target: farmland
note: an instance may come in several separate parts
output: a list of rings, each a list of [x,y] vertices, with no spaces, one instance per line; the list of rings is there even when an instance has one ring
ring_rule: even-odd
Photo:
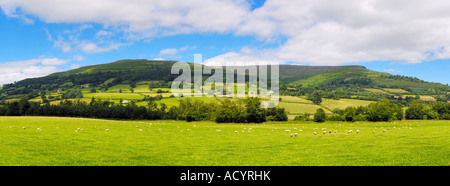
[[[337,122],[316,123],[308,122],[269,122],[262,124],[218,124],[211,122],[153,121],[120,121],[74,118],[40,117],[0,117],[0,146],[2,158],[0,165],[147,165],[180,166],[187,165],[204,166],[208,165],[215,166],[229,165],[234,166],[254,166],[341,165],[345,166],[374,165],[440,165],[449,166],[450,122],[446,121],[402,121],[391,123],[379,123],[357,122],[353,123]],[[322,134],[322,128],[333,131],[332,133]],[[289,137],[293,132],[298,133],[298,137]],[[347,134],[347,130],[353,130],[353,134]],[[319,134],[313,135],[314,130]],[[84,130],[75,131],[79,128]],[[356,134],[357,129],[360,133]]]

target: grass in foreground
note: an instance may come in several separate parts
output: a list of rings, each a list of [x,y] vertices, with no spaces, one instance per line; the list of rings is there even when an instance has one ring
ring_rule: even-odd
[[[449,153],[450,133],[449,121],[405,121],[393,123],[377,123],[361,122],[353,123],[333,122],[321,124],[308,122],[300,123],[294,122],[255,124],[218,124],[211,122],[151,121],[119,121],[73,118],[41,117],[0,117],[0,165],[117,165],[206,166],[259,166],[344,165],[398,165],[402,166],[429,165],[450,165]],[[322,134],[322,127],[333,133]],[[298,137],[290,137],[290,133],[299,133]],[[353,134],[347,134],[347,130],[353,130]],[[356,129],[361,132],[356,135]],[[75,132],[79,128],[84,130]],[[315,130],[319,135],[314,135]]]

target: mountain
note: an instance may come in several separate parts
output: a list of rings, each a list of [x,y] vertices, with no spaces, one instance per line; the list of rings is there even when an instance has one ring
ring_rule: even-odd
[[[89,87],[101,90],[106,90],[110,87],[121,84],[126,84],[134,87],[138,82],[147,81],[159,82],[159,86],[170,87],[170,82],[180,75],[171,74],[172,65],[177,61],[123,60],[111,63],[82,67],[77,69],[56,73],[43,77],[27,79],[14,83],[4,85],[0,91],[1,99],[4,100],[18,98],[31,94],[36,97],[42,92],[64,91],[81,87]],[[287,65],[280,65],[279,69],[280,73],[280,82],[287,87],[316,87],[328,91],[340,90],[351,91],[355,94],[362,91],[376,94],[376,90],[388,92],[389,88],[394,93],[400,93],[400,89],[409,94],[432,95],[442,94],[450,92],[450,87],[439,83],[431,83],[412,77],[408,77],[373,71],[361,66],[309,66]],[[189,63],[192,69],[193,64]]]

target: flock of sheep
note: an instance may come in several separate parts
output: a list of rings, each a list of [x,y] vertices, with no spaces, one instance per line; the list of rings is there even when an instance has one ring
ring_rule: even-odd
[[[290,137],[295,137],[299,136],[299,132],[303,132],[303,130],[302,129],[298,129],[294,126],[292,130],[288,129],[284,131],[289,134]],[[326,128],[321,128],[322,133],[323,135],[328,134],[332,134],[333,132],[336,134],[338,133],[338,129],[333,131]],[[412,129],[412,124],[408,125],[410,126],[405,125],[400,127],[393,126],[392,128],[400,130],[401,128]],[[318,127],[312,129],[313,131],[313,135],[318,135],[319,127],[317,126]],[[383,133],[388,132],[386,131],[391,130],[391,127],[386,127],[388,128],[379,127],[381,128]],[[252,131],[252,128],[243,128],[245,129],[241,131],[243,134],[245,131],[250,132]],[[378,123],[375,123],[375,126],[373,131],[372,129],[372,133],[376,133]],[[351,130],[346,130],[344,131],[348,134],[351,134],[355,131]],[[82,128],[78,128],[74,131],[77,132],[82,132],[83,130]],[[151,123],[139,122],[139,124],[146,124],[150,126],[153,124]],[[139,132],[143,132],[144,130],[140,128],[138,127],[140,126],[134,126],[137,128],[139,128]],[[344,125],[339,124],[337,125],[336,123],[336,127],[344,127]],[[217,128],[216,132],[222,132],[222,130]],[[356,130],[355,133],[358,134],[360,133],[360,130]],[[37,131],[42,131],[42,129],[37,127]],[[238,130],[235,130],[234,133],[238,134],[239,132]],[[110,129],[105,129],[106,133],[110,131]],[[393,125],[397,125],[400,123],[394,122]],[[26,129],[25,125],[21,128]],[[158,128],[158,131],[161,131],[161,128]],[[382,123],[380,124],[386,125],[386,123]],[[193,125],[194,128],[198,126],[194,125]],[[280,124],[282,126],[287,124]],[[367,122],[363,124],[367,125]],[[94,128],[98,128],[95,125]],[[178,129],[181,126],[177,126]],[[191,129],[187,129],[188,132]],[[182,133],[185,130],[181,130]],[[163,125],[165,125],[164,122]],[[271,125],[274,126],[274,124]],[[305,128],[305,126],[302,127]],[[277,128],[274,129],[277,130]],[[274,130],[271,131],[274,132]],[[158,123],[159,125],[159,120]],[[354,124],[349,124],[352,125]],[[417,125],[420,126],[422,125]]]
[[[290,129],[284,130],[284,132],[288,133],[290,137],[295,137],[299,136],[299,133],[293,133],[293,131],[297,131],[301,132],[304,131],[300,129],[300,130],[294,127],[291,131]],[[337,134],[338,132],[338,130],[327,130],[327,128],[321,128],[322,134],[330,134],[334,133]],[[394,125],[393,129],[402,129],[400,128],[408,129],[408,127],[411,131],[413,124],[409,124],[409,126],[395,127]],[[361,131],[359,130],[354,131],[352,130],[346,130],[344,131],[348,134],[357,133],[355,134],[360,134]],[[318,135],[320,132],[318,125],[316,128],[313,128],[313,135]],[[388,127],[386,128],[380,127],[381,130],[382,128],[382,132],[385,133],[392,128]],[[374,130],[372,130],[372,133],[375,134],[377,129],[379,128],[375,127],[374,126]],[[343,125],[339,124],[335,126],[338,127],[344,127]],[[398,125],[400,123],[395,122],[393,123],[390,124]],[[378,125],[378,123],[375,123],[375,126],[379,126]],[[388,123],[386,123],[379,123],[384,125]],[[237,134],[239,132],[237,131],[233,131]],[[364,123],[364,125],[367,125],[368,123]],[[373,123],[369,123],[371,124],[373,125]],[[274,129],[277,130],[277,128]],[[244,132],[244,131],[245,130],[241,131]],[[274,132],[274,130],[271,131]],[[272,126],[274,125],[273,123]],[[354,124],[349,124],[352,125]]]

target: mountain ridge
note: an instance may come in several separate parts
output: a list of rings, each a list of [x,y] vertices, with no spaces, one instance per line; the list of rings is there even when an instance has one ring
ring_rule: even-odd
[[[52,91],[73,89],[85,85],[91,85],[91,87],[105,90],[112,86],[120,84],[127,84],[132,86],[141,81],[158,81],[163,83],[165,87],[170,87],[170,82],[179,76],[178,74],[171,74],[172,65],[179,61],[169,61],[138,59],[125,59],[109,63],[85,66],[63,72],[59,72],[42,77],[26,79],[13,83],[4,85],[0,92],[0,99],[4,100],[35,92]],[[380,89],[385,88],[402,89],[411,94],[419,94],[430,95],[443,94],[450,91],[450,87],[446,85],[439,83],[426,82],[417,78],[395,75],[383,72],[372,71],[363,66],[358,65],[338,66],[314,66],[292,65],[279,65],[280,81],[283,85],[293,87],[303,86],[316,87],[327,91],[344,90],[344,91],[351,90],[355,94],[366,89]],[[187,63],[193,68],[194,63]],[[247,66],[239,66],[244,68]]]

